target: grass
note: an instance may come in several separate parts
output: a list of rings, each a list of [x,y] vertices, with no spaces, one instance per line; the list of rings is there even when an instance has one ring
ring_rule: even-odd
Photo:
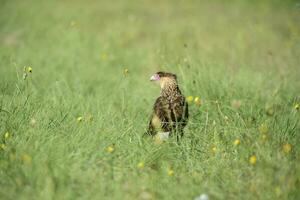
[[[116,1],[112,2],[98,1],[1,1],[0,16],[0,90],[0,199],[193,199],[202,194],[208,194],[211,199],[300,199],[299,121],[300,115],[296,105],[300,103],[299,91],[300,87],[300,47],[299,6],[296,1],[217,1]],[[199,96],[202,104],[190,103],[190,120],[180,145],[174,137],[162,144],[156,144],[149,138],[141,138],[146,128],[154,100],[159,94],[159,87],[149,82],[150,75],[159,70],[175,72],[179,78],[180,86],[186,96]],[[32,67],[32,72],[23,80],[23,66]]]

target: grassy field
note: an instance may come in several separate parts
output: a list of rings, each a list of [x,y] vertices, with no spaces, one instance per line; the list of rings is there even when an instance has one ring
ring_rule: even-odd
[[[79,1],[1,0],[0,5],[0,199],[139,199],[143,200],[158,199],[193,199],[202,194],[207,194],[210,200],[219,199],[300,199],[300,109],[300,5],[295,1],[220,1],[172,0],[166,1],[152,0],[132,1]],[[146,129],[153,104],[159,93],[159,87],[149,81],[150,76],[158,70],[170,71],[177,74],[182,91],[187,96],[199,97],[201,102],[190,101],[190,120],[180,144],[173,137],[161,144],[142,136]]]

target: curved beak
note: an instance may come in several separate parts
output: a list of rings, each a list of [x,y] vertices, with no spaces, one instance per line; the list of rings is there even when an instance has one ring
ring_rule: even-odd
[[[159,75],[157,74],[155,74],[150,77],[150,81],[156,81],[160,79]]]
[[[150,78],[150,81],[155,81],[156,80],[156,76],[154,75],[153,74]]]

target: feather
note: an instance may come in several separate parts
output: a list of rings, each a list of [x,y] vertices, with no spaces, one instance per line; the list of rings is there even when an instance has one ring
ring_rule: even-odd
[[[176,75],[169,73],[163,72],[159,72],[151,77],[151,80],[159,81],[161,88],[161,94],[156,100],[154,104],[153,109],[148,128],[147,134],[154,136],[159,132],[170,132],[170,136],[172,132],[177,132],[181,136],[183,136],[183,129],[187,124],[189,115],[188,112],[188,105],[185,100],[185,98],[182,94],[179,88],[177,83],[177,79]]]

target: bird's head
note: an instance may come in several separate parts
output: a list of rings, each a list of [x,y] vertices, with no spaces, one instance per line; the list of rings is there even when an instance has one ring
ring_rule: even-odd
[[[150,80],[153,81],[158,82],[160,85],[162,89],[166,87],[164,86],[171,85],[177,85],[177,76],[174,74],[166,72],[159,72],[155,73],[155,74],[151,76]]]

